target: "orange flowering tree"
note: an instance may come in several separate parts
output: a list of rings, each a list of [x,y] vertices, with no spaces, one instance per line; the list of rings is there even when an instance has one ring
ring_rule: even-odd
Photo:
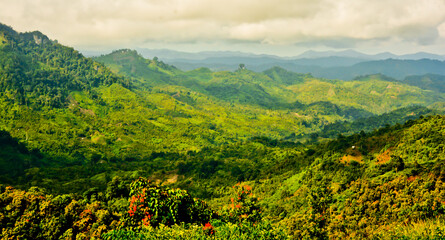
[[[147,226],[151,226],[155,227],[161,224],[170,226],[171,225],[183,222],[184,223],[199,223],[203,224],[209,222],[213,214],[213,213],[208,207],[206,203],[200,200],[192,198],[190,194],[187,191],[179,189],[171,189],[166,187],[162,187],[152,184],[148,179],[140,178],[130,184],[130,194],[129,203],[130,201],[128,212],[124,214],[124,221],[126,225],[132,227]]]
[[[240,184],[235,184],[237,185],[233,186],[235,192],[233,197],[231,197],[229,206],[225,210],[223,213],[227,221],[234,223],[249,222],[253,223],[258,222],[261,218],[261,213],[260,208],[258,204],[258,198],[255,197],[252,192],[252,188],[250,186],[246,185],[241,186]]]
[[[215,233],[214,227],[210,224],[212,223],[207,223],[203,226],[203,230],[204,234],[209,235],[214,235]]]

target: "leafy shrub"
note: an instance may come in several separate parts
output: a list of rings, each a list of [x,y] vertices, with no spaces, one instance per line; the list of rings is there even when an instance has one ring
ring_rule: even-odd
[[[130,188],[130,204],[128,212],[125,214],[124,221],[126,226],[138,227],[143,225],[156,227],[161,224],[169,226],[181,223],[207,223],[212,217],[213,213],[208,207],[206,203],[200,200],[192,198],[190,194],[187,191],[179,189],[171,189],[166,187],[162,187],[152,184],[148,179],[140,178],[131,183]]]

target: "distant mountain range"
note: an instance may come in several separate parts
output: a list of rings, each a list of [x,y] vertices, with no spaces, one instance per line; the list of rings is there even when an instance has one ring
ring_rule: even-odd
[[[233,71],[239,68],[239,64],[244,64],[249,69],[257,72],[261,72],[276,66],[281,67],[290,71],[302,73],[309,73],[316,77],[334,79],[350,80],[364,75],[375,74],[382,74],[400,80],[412,75],[422,75],[426,74],[445,75],[445,56],[424,52],[420,52],[412,54],[398,55],[387,52],[371,55],[358,52],[353,50],[337,51],[307,51],[295,57],[282,57],[263,54],[261,55],[249,53],[230,51],[210,51],[194,53],[183,52],[165,49],[152,49],[140,48],[136,50],[146,58],[151,58],[156,57],[168,64],[173,65],[182,70],[191,70],[205,67],[215,71],[221,71],[226,70]],[[87,55],[93,55],[93,53],[84,53]]]
[[[381,74],[400,80],[412,75],[423,75],[428,74],[445,75],[445,61],[434,60],[430,59],[410,60],[388,59],[384,60],[377,60],[361,62],[351,66],[329,67],[321,67],[310,69],[305,68],[307,67],[296,66],[295,72],[307,72],[304,70],[309,70],[314,76],[318,77],[334,79],[352,80],[353,79],[363,75],[376,74]]]
[[[309,50],[299,55],[292,57],[283,57],[265,54],[258,54],[235,51],[205,51],[193,53],[164,49],[157,49],[137,48],[136,50],[145,57],[153,58],[155,56],[163,60],[200,60],[220,58],[262,58],[280,60],[291,60],[314,59],[337,57],[366,60],[382,60],[391,58],[393,59],[416,60],[425,59],[445,60],[445,55],[441,55],[424,52],[419,52],[411,54],[397,55],[389,52],[385,52],[376,54],[367,54],[352,50],[336,51],[319,51]]]
[[[354,58],[358,59],[375,60],[382,60],[391,58],[394,59],[415,60],[426,59],[445,60],[445,55],[440,55],[424,52],[419,52],[411,54],[397,55],[389,52],[385,52],[372,55],[368,54],[361,53],[353,50],[337,51],[317,51],[309,50],[297,56],[298,59],[305,58],[311,59],[316,58],[322,58],[335,56],[338,57]]]

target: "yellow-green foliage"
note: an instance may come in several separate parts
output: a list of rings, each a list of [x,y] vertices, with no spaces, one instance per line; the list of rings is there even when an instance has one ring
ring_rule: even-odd
[[[302,84],[287,87],[297,94],[296,99],[304,103],[310,103],[320,101],[328,101],[340,105],[352,106],[357,108],[366,110],[376,114],[381,114],[399,108],[415,104],[426,105],[426,106],[438,101],[443,101],[443,95],[431,91],[427,91],[414,87],[399,83],[384,81],[380,79],[371,79],[364,81],[352,81],[330,80],[311,79]]]
[[[376,238],[384,240],[395,239],[445,239],[445,220],[441,219],[436,219],[432,220],[422,220],[415,222],[407,223],[401,223],[391,224],[381,227],[372,235]]]
[[[2,33],[0,33],[0,48],[1,48],[7,45],[8,43],[8,42],[4,34]]]
[[[403,131],[401,135],[400,143],[396,145],[392,151],[394,155],[400,156],[404,161],[406,163],[411,163],[416,162],[420,164],[424,164],[430,162],[434,162],[445,159],[445,144],[443,140],[445,139],[445,119],[442,117],[436,117],[414,125],[410,128]]]
[[[72,196],[66,195],[53,196],[44,194],[38,188],[32,188],[28,191],[16,190],[8,186],[0,195],[1,215],[2,230],[0,229],[2,239],[24,238],[29,239],[47,239],[72,238],[86,239],[87,238],[98,238],[104,233],[116,227],[118,223],[116,215],[105,209],[101,202],[97,202],[86,203],[82,201],[76,201]]]

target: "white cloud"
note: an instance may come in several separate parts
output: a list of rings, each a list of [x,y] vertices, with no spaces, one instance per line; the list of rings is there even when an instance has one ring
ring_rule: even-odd
[[[117,48],[121,45],[137,45],[149,41],[169,44],[189,42],[255,42],[263,46],[272,45],[291,45],[315,42],[329,46],[343,40],[347,43],[369,41],[374,43],[394,39],[400,42],[410,42],[421,45],[428,45],[440,38],[445,40],[445,0],[439,0],[314,0],[189,0],[24,0],[0,0],[0,20],[20,31],[39,30],[60,41],[64,44],[78,46],[103,45]]]

